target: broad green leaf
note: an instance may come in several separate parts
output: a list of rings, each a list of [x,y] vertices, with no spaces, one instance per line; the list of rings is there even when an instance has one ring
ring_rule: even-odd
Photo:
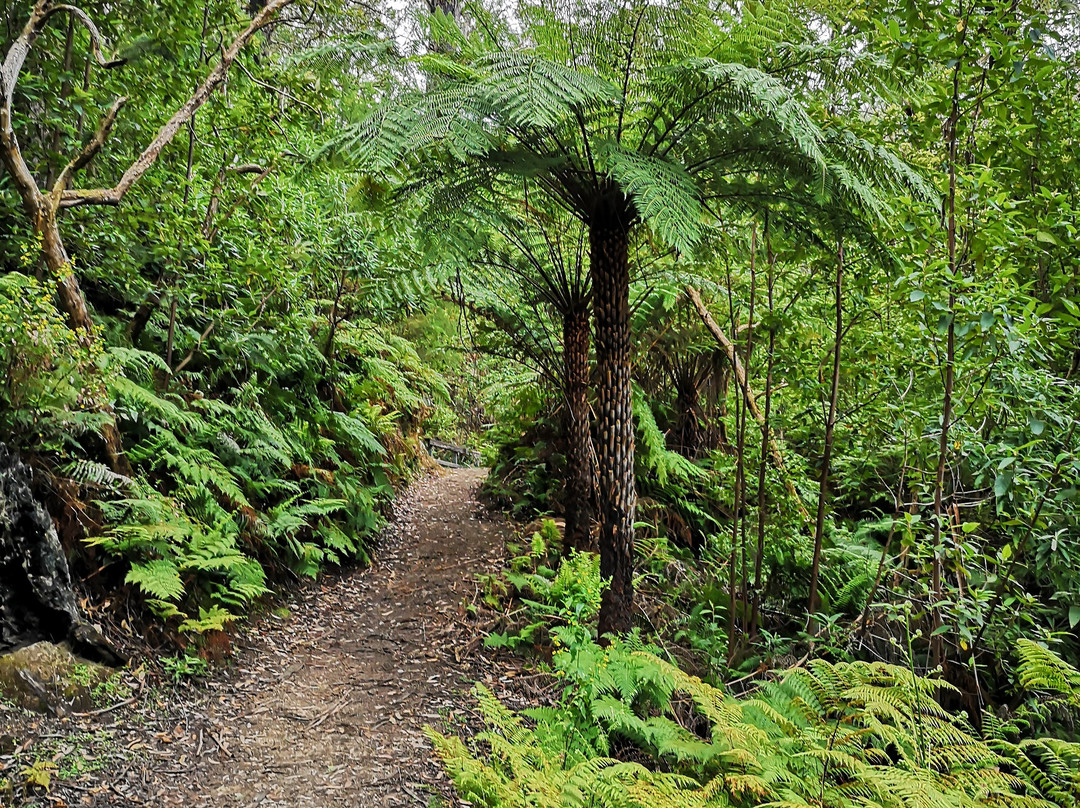
[[[1011,488],[1014,477],[1013,472],[1002,472],[997,475],[994,485],[994,493],[997,498],[1002,498]]]

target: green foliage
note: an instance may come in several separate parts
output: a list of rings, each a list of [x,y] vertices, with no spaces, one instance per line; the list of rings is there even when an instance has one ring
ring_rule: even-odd
[[[454,50],[418,58],[439,80],[437,93],[402,95],[363,123],[357,154],[377,165],[420,170],[416,189],[447,183],[471,214],[493,198],[551,195],[588,222],[595,190],[626,192],[643,227],[632,247],[638,281],[632,293],[639,532],[692,546],[702,558],[681,583],[682,636],[717,663],[733,654],[748,670],[770,654],[750,625],[756,595],[767,632],[800,640],[833,657],[903,661],[901,636],[911,628],[921,669],[943,659],[956,669],[975,667],[967,695],[1005,703],[1013,697],[1006,659],[1018,640],[1071,631],[1080,620],[1077,570],[1076,392],[1078,316],[1075,266],[1077,40],[1071,4],[991,4],[970,8],[876,1],[806,6],[772,2],[719,9],[696,4],[524,5],[522,35],[497,21],[454,35]],[[563,463],[557,430],[531,390],[493,437],[500,448],[491,487],[522,514],[558,512]],[[697,321],[680,292],[692,280],[738,355],[760,413],[768,397],[775,452],[762,452],[757,417],[748,417],[732,361]],[[835,309],[831,282],[839,245],[843,253],[838,417],[827,485],[820,487]],[[820,489],[825,500],[818,632],[805,633],[813,527],[794,499],[812,512]],[[958,224],[952,262],[942,218],[923,206],[953,186]],[[556,89],[566,65],[599,83]],[[945,366],[955,372],[948,417],[943,414]],[[911,624],[894,618],[896,603],[916,605]],[[731,567],[736,567],[735,611],[728,608]],[[516,47],[526,54],[511,62],[496,57]],[[739,502],[734,477],[739,463],[745,473]],[[952,120],[955,150],[942,138]],[[940,498],[935,468],[943,451]],[[1075,663],[1074,642],[1061,651]]]
[[[1016,673],[1020,686],[1027,691],[1040,691],[1049,693],[1064,700],[1070,708],[1080,709],[1080,672],[1044,646],[1026,639],[1022,639],[1018,642],[1017,653],[1020,661]]]
[[[606,759],[564,754],[547,738],[529,729],[522,719],[503,707],[488,690],[479,685],[474,690],[481,713],[488,727],[477,739],[490,745],[492,750],[489,762],[475,758],[460,739],[428,731],[429,738],[450,774],[460,795],[474,804],[486,806],[542,806],[631,805],[626,799],[619,801],[628,785],[639,777],[650,775],[642,766]]]
[[[40,789],[47,792],[51,789],[53,776],[58,768],[56,763],[46,760],[37,760],[21,769],[19,773],[27,787],[31,789]]]
[[[131,375],[117,375],[111,383],[119,422],[131,440],[128,458],[153,486],[140,483],[135,496],[105,499],[99,504],[113,528],[89,541],[131,562],[125,581],[138,587],[163,616],[179,618],[181,631],[219,630],[267,590],[266,570],[281,566],[312,577],[322,566],[367,558],[367,539],[382,525],[381,506],[392,493],[390,479],[407,471],[410,448],[399,435],[401,412],[422,414],[422,395],[444,395],[440,380],[426,372],[409,344],[372,326],[362,331],[346,328],[337,346],[342,365],[336,380],[346,401],[356,402],[347,413],[330,409],[316,396],[316,377],[301,377],[270,392],[258,376],[220,393],[220,397],[186,396],[153,388],[153,362],[130,350],[113,354]],[[286,380],[298,358],[285,353],[263,369],[264,378]],[[116,482],[99,468],[74,465],[83,482]],[[297,418],[300,401],[307,402],[303,418]],[[434,388],[411,386],[434,382]]]
[[[17,445],[41,451],[63,451],[78,444],[78,439],[98,430],[107,419],[99,410],[104,394],[98,363],[102,360],[100,347],[87,347],[66,324],[52,302],[52,289],[17,270],[0,275],[0,431]]]
[[[566,446],[561,424],[552,414],[557,399],[555,393],[540,385],[533,384],[519,388],[507,407],[499,412],[500,418],[488,436],[494,448],[490,477],[485,481],[485,492],[491,500],[517,517],[525,519],[538,515],[550,513],[561,504],[562,482],[565,478]]]
[[[573,551],[569,557],[560,558],[562,539],[561,532],[553,520],[545,519],[531,538],[527,554],[513,558],[508,569],[488,580],[487,587],[489,605],[498,608],[505,601],[515,599],[522,607],[520,618],[507,632],[490,633],[484,643],[490,647],[508,647],[516,650],[537,644],[555,627],[564,627],[576,632],[590,632],[598,614],[603,593],[607,585],[601,578],[599,555],[593,552]]]
[[[506,572],[505,577],[524,597],[522,602],[534,608],[537,614],[554,619],[557,623],[576,628],[583,629],[593,622],[599,610],[604,584],[601,580],[598,553],[577,552],[562,560],[556,572],[544,567],[534,573],[522,573]]]
[[[68,540],[95,548],[74,553],[73,570],[94,573],[89,594],[103,600],[117,588],[134,594],[180,633],[224,630],[270,588],[295,574],[312,576],[325,566],[366,560],[392,494],[418,467],[418,435],[434,415],[446,422],[451,397],[446,380],[401,332],[401,302],[369,294],[414,252],[411,222],[379,214],[379,231],[341,173],[303,165],[295,156],[312,150],[368,69],[387,55],[374,15],[332,3],[319,7],[312,31],[291,31],[241,53],[230,72],[228,100],[213,95],[193,121],[187,148],[168,148],[113,213],[83,207],[66,213],[60,228],[96,328],[91,335],[73,332],[57,308],[56,278],[41,277],[40,247],[10,182],[0,184],[0,431],[35,467],[36,483]],[[112,72],[81,74],[90,43],[77,23],[68,39],[54,24],[34,44],[15,93],[15,127],[24,155],[42,182],[82,149],[90,123],[118,94],[131,97],[102,151],[78,178],[90,185],[123,173],[221,47],[220,38],[248,24],[239,5],[213,2],[202,8],[174,0],[163,4],[86,8],[105,44],[133,58]],[[322,57],[330,46],[321,28],[338,32],[358,26],[343,64]],[[30,6],[4,5],[9,34],[17,33]],[[122,459],[102,450],[115,426]],[[108,597],[114,609],[127,606],[123,597]]]
[[[706,472],[683,456],[667,448],[665,436],[658,427],[649,404],[644,395],[639,391],[635,397],[634,410],[637,422],[636,433],[640,450],[635,456],[640,466],[638,474],[656,485],[660,489],[677,490],[680,485],[684,492],[694,483],[708,479]],[[669,495],[671,499],[677,498]]]
[[[204,676],[209,672],[209,665],[206,660],[198,656],[190,654],[180,654],[161,658],[161,665],[166,674],[176,683],[192,678]]]
[[[880,664],[811,662],[806,668],[793,668],[744,697],[733,698],[651,653],[617,641],[606,650],[564,630],[568,645],[555,656],[556,674],[567,684],[559,708],[532,709],[519,717],[479,686],[475,692],[487,728],[470,743],[428,731],[462,798],[493,808],[512,805],[697,806],[809,805],[844,807],[867,804],[909,808],[939,806],[1072,806],[1080,798],[1077,747],[1061,741],[982,741],[964,720],[948,714],[935,699],[948,685],[937,679],[916,677],[905,668]],[[616,741],[632,744],[635,763],[608,756]]]
[[[367,558],[393,488],[415,471],[423,431],[485,450],[491,498],[520,517],[559,513],[567,471],[558,314],[590,303],[588,228],[613,201],[631,233],[633,357],[640,617],[704,685],[633,635],[604,650],[590,641],[603,584],[594,553],[560,559],[558,534],[547,521],[503,574],[485,579],[485,602],[523,605],[489,642],[548,653],[567,686],[559,709],[517,718],[481,693],[489,730],[477,749],[435,738],[465,793],[482,804],[880,805],[1075,804],[1077,755],[1070,738],[1080,618],[1080,470],[1074,426],[1079,409],[1078,37],[1073,4],[895,2],[559,2],[522,2],[508,16],[469,2],[464,26],[445,12],[421,20],[425,43],[401,61],[394,35],[366,5],[313,4],[306,25],[283,25],[239,57],[227,84],[116,209],[70,208],[60,228],[97,328],[83,337],[68,329],[22,202],[0,177],[0,434],[32,462],[38,492],[48,503],[90,595],[121,610],[132,592],[178,632],[221,631],[280,581]],[[92,122],[117,94],[133,98],[80,182],[120,176],[244,16],[238,3],[97,4],[87,11],[127,65],[84,77],[87,33],[53,26],[35,43],[16,89],[13,125],[35,177],[52,178],[86,144]],[[838,419],[827,469],[824,448],[836,314],[832,279],[841,253]],[[819,614],[806,618],[818,492],[824,512]],[[733,350],[721,347],[685,300],[685,285],[697,287]],[[935,699],[995,708],[981,719],[985,739]],[[734,673],[771,681],[734,700],[714,686]],[[30,6],[4,3],[9,40]],[[111,459],[103,438],[116,427],[125,455]],[[747,405],[770,417],[769,443]],[[770,674],[806,655],[806,669]]]

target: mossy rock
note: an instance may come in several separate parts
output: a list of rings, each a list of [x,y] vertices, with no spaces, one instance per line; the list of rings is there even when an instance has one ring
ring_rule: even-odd
[[[87,711],[93,708],[92,691],[114,673],[110,668],[76,657],[66,646],[45,642],[39,642],[0,656],[0,696],[22,707],[42,713],[62,714],[69,711]]]

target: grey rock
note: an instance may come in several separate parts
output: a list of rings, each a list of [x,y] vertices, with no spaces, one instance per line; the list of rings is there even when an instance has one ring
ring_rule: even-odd
[[[12,452],[0,443],[0,653],[41,640],[68,641],[81,654],[89,659],[114,665],[123,661],[120,655],[99,632],[81,620],[74,594],[68,563],[50,515],[33,495],[29,468]]]

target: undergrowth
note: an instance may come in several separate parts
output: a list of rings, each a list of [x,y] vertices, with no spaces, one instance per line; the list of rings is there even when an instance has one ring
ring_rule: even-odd
[[[557,684],[553,704],[514,713],[481,684],[472,690],[484,729],[470,739],[428,728],[428,735],[462,799],[491,808],[518,806],[692,807],[937,808],[947,806],[1080,806],[1080,747],[1062,729],[1080,706],[1080,673],[1045,646],[1023,639],[1015,649],[1014,680],[1021,697],[1011,710],[971,715],[953,706],[959,691],[936,671],[921,673],[909,647],[903,663],[816,659],[783,665],[792,641],[767,634],[761,646],[769,656],[753,659],[755,677],[728,688],[723,682],[735,672],[727,665],[724,597],[707,598],[709,574],[686,575],[687,566],[702,561],[654,536],[639,544],[639,596],[654,618],[652,628],[598,644],[594,622],[603,588],[597,555],[586,551],[559,558],[560,538],[555,522],[546,519],[535,532],[512,544],[507,570],[484,581],[487,604],[502,616],[486,644],[529,653]],[[831,602],[861,609],[864,583],[852,583],[847,591],[830,583]],[[849,580],[859,582],[870,566],[848,571]],[[697,606],[681,616],[677,608],[693,603]]]
[[[441,412],[450,397],[444,379],[422,362],[412,344],[386,327],[363,321],[338,323],[331,360],[319,348],[320,322],[316,307],[290,329],[231,331],[204,348],[208,361],[196,372],[175,373],[157,352],[120,344],[92,352],[74,338],[39,282],[15,271],[0,278],[0,364],[6,371],[0,390],[0,427],[33,463],[57,510],[62,532],[82,539],[75,563],[100,566],[94,582],[104,590],[123,585],[174,631],[193,637],[225,629],[282,578],[311,577],[326,566],[367,560],[395,487],[417,470],[421,451],[417,435],[427,419]],[[101,429],[112,422],[120,430],[131,472],[122,474],[101,459]]]
[[[779,806],[934,808],[949,806],[1074,806],[1080,803],[1080,745],[1056,739],[1023,737],[1016,725],[994,719],[980,735],[964,717],[946,711],[936,699],[951,686],[937,677],[917,676],[906,667],[877,663],[830,663],[820,659],[782,672],[739,698],[686,673],[633,636],[601,648],[583,630],[563,627],[552,630],[560,645],[551,665],[563,688],[557,706],[512,712],[481,684],[473,690],[485,729],[469,741],[427,730],[462,799],[491,808],[538,806],[734,807]],[[1026,687],[1075,702],[1078,673],[1047,650],[1026,642],[1019,649],[1019,675]]]

